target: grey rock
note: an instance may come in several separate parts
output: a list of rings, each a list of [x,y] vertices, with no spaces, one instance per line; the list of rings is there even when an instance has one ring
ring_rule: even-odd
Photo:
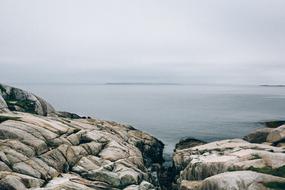
[[[9,111],[8,106],[6,103],[6,102],[2,96],[0,91],[0,114],[1,112],[5,112]]]
[[[149,155],[144,153],[136,146],[136,142],[141,142],[145,147],[145,151],[153,146],[157,148],[158,140],[144,133],[136,132],[129,133],[129,130],[136,131],[134,129],[115,123],[90,119],[80,119],[76,120],[58,117],[45,117],[19,112],[7,112],[4,117],[17,117],[17,120],[9,119],[0,124],[0,168],[2,171],[13,172],[14,174],[28,176],[32,179],[42,180],[46,185],[42,187],[36,185],[35,189],[73,189],[108,189],[121,189],[132,186],[140,187],[143,180],[151,184],[151,172],[147,170],[144,161],[146,159],[152,161],[150,157],[142,157]],[[19,188],[28,188],[27,183],[23,182],[21,178],[15,177],[11,177],[14,184],[18,184]],[[3,184],[9,185],[10,177],[9,180],[3,181]],[[67,174],[71,176],[61,177]],[[74,181],[74,178],[79,179]]]
[[[78,115],[77,114],[64,111],[59,111],[57,112],[58,116],[72,119],[79,119],[82,117]]]
[[[188,138],[184,138],[179,141],[180,142],[175,145],[175,149],[178,150],[184,149],[191,148],[196,146],[205,144],[206,142],[196,139],[189,137]]]
[[[44,184],[44,180],[38,179],[30,176],[17,173],[13,172],[2,172],[4,171],[0,172],[0,189],[7,190],[14,190],[12,189],[19,190],[25,190],[28,188],[34,188],[42,186]]]
[[[151,177],[155,170],[150,171],[146,168],[154,164],[158,165],[163,161],[162,156],[163,144],[155,138],[143,132],[137,130],[132,127],[119,124],[115,122],[104,121],[91,118],[84,119],[75,114],[67,112],[56,112],[51,105],[41,98],[33,94],[20,89],[4,85],[0,85],[1,94],[0,105],[7,105],[10,110],[4,110],[0,114],[0,189],[28,189],[30,188],[40,190],[78,190],[82,189],[115,190],[134,187],[143,190],[152,189],[156,188]]]
[[[25,190],[26,188],[24,184],[22,183],[20,179],[14,176],[6,176],[6,177],[1,179],[0,182],[0,189],[3,190]]]
[[[220,189],[224,189],[221,187],[232,187],[229,189],[247,189],[246,183],[247,184],[252,183],[247,181],[248,176],[252,175],[257,177],[261,183],[266,182],[265,178],[263,178],[264,174],[256,174],[253,172],[247,170],[262,172],[267,172],[271,179],[275,177],[271,175],[280,175],[279,179],[284,179],[284,174],[283,173],[285,165],[285,156],[283,148],[262,144],[255,144],[239,139],[230,139],[210,143],[186,149],[177,150],[174,154],[173,160],[176,168],[179,173],[177,183],[180,184],[180,189],[190,190],[200,190],[205,189],[209,190]],[[241,173],[232,173],[228,171],[238,171]],[[226,172],[232,174],[221,175]],[[238,181],[234,181],[233,179],[238,179]],[[209,183],[207,179],[211,179]],[[247,171],[244,173],[241,171]],[[244,186],[240,184],[245,184]]]
[[[267,142],[273,143],[274,144],[285,141],[285,125],[283,125],[279,127],[274,129],[268,134],[267,138]]]
[[[49,115],[53,115],[57,113],[56,112],[54,108],[47,102],[43,99],[33,94],[23,90],[6,85],[0,84],[1,93],[0,95],[2,95],[0,99],[0,106],[8,106],[9,110],[13,111],[17,111],[26,112],[32,113],[45,116]],[[2,102],[4,98],[6,105]]]
[[[266,185],[271,183],[279,184],[283,184],[283,188],[285,183],[285,179],[280,177],[273,176],[259,173],[250,171],[237,171],[235,172],[228,172],[213,176],[206,179],[202,182],[201,186],[198,190],[230,190],[228,189],[235,190],[266,190],[271,188],[266,187]]]
[[[101,181],[111,185],[111,186],[115,187],[119,187],[123,186],[121,184],[120,177],[116,173],[102,169],[98,169],[100,170],[93,170],[89,171],[86,173],[82,174],[83,177],[94,181]]]
[[[266,142],[267,138],[267,137],[269,134],[273,129],[271,128],[261,128],[263,129],[258,129],[253,132],[252,132],[244,137],[243,139],[249,142],[254,143],[262,143]]]

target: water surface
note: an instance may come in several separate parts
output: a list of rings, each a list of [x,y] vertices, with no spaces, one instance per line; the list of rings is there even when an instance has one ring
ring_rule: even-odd
[[[162,140],[166,145],[166,153],[172,152],[175,144],[182,137],[189,136],[203,140],[208,141],[230,138],[241,137],[260,126],[257,122],[267,120],[284,119],[285,107],[285,88],[277,87],[246,86],[198,85],[78,85],[38,84],[28,85],[18,84],[17,87],[26,89],[44,98],[48,101],[58,110],[64,110],[77,113],[83,115],[130,124],[139,129],[147,132]]]

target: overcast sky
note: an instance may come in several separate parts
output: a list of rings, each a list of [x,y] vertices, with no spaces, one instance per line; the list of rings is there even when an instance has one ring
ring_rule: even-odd
[[[249,84],[278,83],[285,85],[285,0],[279,0],[75,0],[0,0],[0,82],[11,83],[55,82],[64,83],[68,82],[87,83],[118,82],[170,82],[193,83],[226,83]]]

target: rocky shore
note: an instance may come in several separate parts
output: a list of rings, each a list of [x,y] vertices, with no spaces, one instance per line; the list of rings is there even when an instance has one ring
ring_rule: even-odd
[[[208,143],[192,138],[183,139],[177,144],[173,154],[173,166],[163,168],[163,143],[150,135],[132,127],[108,121],[100,120],[67,112],[58,112],[47,102],[41,98],[31,93],[5,85],[0,85],[0,190],[21,190],[25,189],[42,190],[73,190],[90,189],[115,190],[119,189],[130,190],[153,190],[158,189],[169,190],[256,190],[285,189],[285,125],[278,126],[283,123],[274,122],[267,127],[253,132],[242,139],[229,139]]]
[[[162,158],[163,144],[155,138],[130,126],[126,126],[113,122],[100,120],[89,118],[82,118],[74,114],[63,112],[58,112],[49,104],[44,100],[28,92],[15,88],[3,85],[0,85],[0,90],[1,94],[0,99],[1,110],[0,119],[0,190],[21,190],[26,189],[49,190],[57,189],[61,190],[118,189],[132,190],[139,189],[143,190],[158,189],[159,185],[156,168],[160,165],[163,160]]]
[[[259,129],[246,136],[242,139],[231,139],[201,144],[197,144],[197,141],[192,140],[188,143],[188,147],[184,145],[182,149],[177,148],[174,153],[173,159],[175,170],[177,174],[172,189],[176,188],[182,190],[266,190],[273,189],[278,190],[285,189],[285,125],[274,128],[267,128]]]

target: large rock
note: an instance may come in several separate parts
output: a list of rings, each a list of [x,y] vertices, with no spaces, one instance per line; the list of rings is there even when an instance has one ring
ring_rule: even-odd
[[[245,136],[243,139],[249,142],[254,143],[263,143],[267,141],[267,138],[269,134],[273,129],[271,128],[260,128],[262,129],[258,129]]]
[[[259,190],[280,189],[284,189],[285,185],[285,178],[278,177],[270,175],[249,171],[236,171],[234,172],[227,172],[212,176],[201,181],[183,181],[181,188],[183,190]]]
[[[0,85],[0,106],[4,106],[0,113],[0,189],[6,190],[19,190],[32,188],[34,189],[53,190],[110,189],[133,189],[147,190],[154,189],[157,184],[152,182],[158,179],[153,179],[151,169],[152,165],[159,164],[163,161],[162,156],[163,144],[155,138],[143,132],[137,130],[132,127],[123,125],[113,122],[105,121],[94,119],[85,119],[75,114],[67,112],[56,112],[53,107],[41,98],[28,92],[19,89],[4,85]],[[6,109],[7,105],[10,110]]]
[[[55,109],[47,102],[43,99],[33,94],[23,90],[9,86],[1,84],[0,85],[0,107],[7,107],[8,105],[9,110],[14,111],[20,111],[25,112],[32,113],[45,116],[50,115],[55,115],[56,113]],[[4,104],[3,100],[4,98],[5,102]]]
[[[145,163],[145,164],[149,165],[152,163],[156,163],[163,164],[161,163],[165,160],[162,159],[164,144],[160,141],[158,141],[148,134],[138,130],[136,130],[133,128],[129,126],[128,134],[127,134],[129,137],[128,142],[135,145],[142,153]]]
[[[175,150],[179,150],[184,149],[191,148],[196,146],[205,144],[206,142],[193,138],[189,137],[187,138],[182,138],[175,146]]]
[[[160,141],[149,135],[139,131],[131,127],[122,125],[112,122],[103,121],[94,119],[73,119],[58,117],[46,117],[20,112],[8,112],[0,114],[0,117],[5,118],[0,124],[0,171],[13,173],[2,177],[0,172],[0,189],[25,189],[31,186],[25,180],[34,180],[33,187],[37,189],[114,189],[132,188],[131,186],[148,188],[147,182],[151,184],[153,180],[149,167],[153,164],[155,160],[162,160],[162,155],[158,154],[163,151],[159,149],[163,147]],[[158,151],[156,153],[152,152],[154,150]],[[154,155],[158,157],[154,159]]]
[[[276,120],[274,121],[267,121],[263,123],[261,124],[263,124],[268,128],[276,128],[280,126],[285,124],[285,121],[283,120]]]
[[[79,119],[82,118],[78,115],[77,114],[64,111],[60,111],[56,113],[58,114],[58,116],[72,119]]]
[[[179,173],[177,182],[180,186],[181,189],[200,189],[194,187],[199,186],[200,182],[198,181],[203,181],[202,185],[202,189],[220,189],[221,184],[210,186],[205,185],[206,178],[213,179],[218,179],[214,177],[225,172],[242,171],[254,171],[259,173],[258,177],[263,173],[273,178],[273,174],[283,180],[285,176],[285,158],[284,149],[280,147],[276,147],[263,144],[255,144],[247,142],[241,139],[232,139],[230,140],[225,140],[213,142],[207,144],[179,150],[176,150],[173,158],[176,169]],[[231,177],[224,178],[222,177],[224,185],[228,183],[232,183]],[[247,179],[246,175],[237,175],[244,184]],[[244,187],[236,187],[234,184],[232,189],[248,189]],[[257,178],[260,179],[264,179],[267,177]],[[233,175],[235,174],[227,174],[227,176]],[[241,184],[237,180],[236,184]],[[260,182],[266,182],[265,180]]]
[[[274,143],[272,144],[277,144],[281,142],[284,142],[285,140],[285,125],[283,125],[279,127],[274,129],[268,134],[267,138],[267,142]]]

